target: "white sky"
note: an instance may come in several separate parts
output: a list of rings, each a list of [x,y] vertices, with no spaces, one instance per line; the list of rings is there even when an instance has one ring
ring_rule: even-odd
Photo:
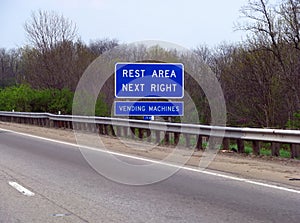
[[[9,48],[20,47],[27,43],[23,26],[26,20],[28,20],[32,11],[39,10],[53,10],[62,14],[76,23],[82,40],[87,43],[91,40],[106,38],[116,38],[122,43],[127,43],[145,40],[159,40],[171,42],[190,48],[205,43],[212,47],[224,42],[237,42],[241,40],[241,36],[246,36],[241,32],[234,32],[234,23],[238,21],[240,14],[239,9],[248,2],[245,0],[137,0],[0,0],[0,25],[1,29],[0,42],[0,47]]]

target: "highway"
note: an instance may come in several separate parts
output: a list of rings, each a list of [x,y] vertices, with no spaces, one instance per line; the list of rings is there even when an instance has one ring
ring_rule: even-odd
[[[86,162],[79,149],[73,146],[17,134],[12,132],[0,130],[0,222],[6,223],[15,222],[161,222],[279,222],[300,222],[300,194],[295,190],[287,191],[265,186],[251,184],[246,182],[204,173],[182,169],[166,180],[145,186],[130,186],[114,182],[100,175]],[[32,192],[35,196],[28,196],[24,195],[11,186],[8,182],[16,182]],[[167,167],[161,164],[162,169]]]

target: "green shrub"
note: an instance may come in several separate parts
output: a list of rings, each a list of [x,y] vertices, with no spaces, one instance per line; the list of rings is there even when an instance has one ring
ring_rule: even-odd
[[[295,113],[294,112],[293,118],[289,120],[288,121],[286,125],[287,128],[290,129],[300,129],[300,111],[299,111]]]
[[[34,97],[34,90],[29,87],[29,86],[25,85],[22,85],[18,86],[14,86],[5,88],[0,90],[0,110],[7,111],[11,111],[11,110],[28,112],[32,110],[31,103]]]
[[[22,112],[46,112],[53,113],[57,114],[59,110],[63,114],[72,114],[72,110],[74,93],[68,89],[64,89],[60,90],[56,89],[34,89],[27,85],[19,85],[17,86],[13,86],[2,89],[0,89],[0,110],[3,111],[13,111],[11,110]],[[105,116],[109,115],[107,106],[104,101],[102,96],[99,96],[96,102],[94,114],[97,116]],[[85,100],[90,100],[90,97],[85,97]],[[93,115],[93,111],[90,111],[89,115]]]
[[[48,112],[52,113],[56,113],[60,110],[62,114],[71,114],[72,112],[72,104],[74,93],[67,89],[58,90],[56,89],[52,89],[51,92],[51,97],[52,97],[48,106]]]

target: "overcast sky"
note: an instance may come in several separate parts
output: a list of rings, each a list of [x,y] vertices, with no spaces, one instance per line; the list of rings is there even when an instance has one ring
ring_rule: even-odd
[[[161,40],[175,43],[183,46],[189,48],[195,47],[200,44],[207,44],[212,47],[224,42],[236,42],[240,41],[242,36],[246,36],[241,32],[234,32],[234,23],[238,21],[240,14],[239,9],[248,2],[245,0],[149,0],[0,0],[0,25],[1,29],[0,42],[0,47],[9,48],[19,47],[27,44],[23,27],[26,20],[28,20],[32,11],[40,10],[52,10],[62,14],[76,23],[78,28],[78,32],[82,40],[87,44],[91,40],[106,38],[116,38],[122,43],[128,43],[145,40]]]

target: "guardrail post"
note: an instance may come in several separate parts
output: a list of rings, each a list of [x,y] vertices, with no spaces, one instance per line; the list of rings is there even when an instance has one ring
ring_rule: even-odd
[[[186,143],[186,147],[189,148],[190,146],[190,135],[188,134],[184,134]]]
[[[291,153],[291,158],[300,158],[300,145],[298,144],[292,144],[290,145]]]
[[[87,131],[89,132],[93,132],[93,128],[92,123],[87,123]]]
[[[49,119],[47,118],[43,120],[46,122],[44,122],[45,126],[46,127],[50,127]]]
[[[151,142],[152,140],[152,134],[150,129],[146,129],[147,141],[147,142]]]
[[[104,135],[104,125],[103,124],[99,124],[98,128],[99,130],[99,134]]]
[[[169,145],[170,143],[170,134],[167,130],[165,133],[164,139],[164,143],[165,145]]]
[[[73,130],[78,130],[78,127],[76,122],[74,120],[73,122]]]
[[[56,120],[54,120],[54,128],[58,128],[59,124],[58,126],[58,121]]]
[[[115,132],[115,130],[113,126],[114,125],[109,125],[111,129],[111,135],[115,137],[117,136]]]
[[[176,147],[179,143],[180,135],[180,133],[176,132],[174,132],[174,133],[174,143]]]
[[[256,155],[260,155],[260,142],[255,140],[253,141],[252,142],[253,150],[253,154]]]
[[[65,128],[70,129],[70,124],[72,124],[68,121],[66,121],[65,124]]]
[[[135,128],[134,127],[130,127],[131,137],[131,139],[135,139]]]
[[[229,138],[224,138],[223,141],[222,145],[223,143],[223,150],[229,150],[230,148],[229,149],[230,145],[230,141]]]
[[[244,140],[240,139],[237,139],[237,145],[239,154],[240,153],[245,153],[245,151]]]
[[[94,133],[96,132],[95,125],[94,123],[90,123],[90,130],[93,134]]]
[[[220,146],[220,144],[218,142],[218,138],[213,136],[210,136],[208,141],[209,145],[208,143],[209,147],[207,147],[211,150],[219,150]]]
[[[128,127],[123,127],[123,135],[126,139],[128,136]]]
[[[201,150],[203,150],[203,139],[201,135],[198,135],[197,137],[197,141],[196,148],[198,151]]]
[[[105,135],[109,135],[108,125],[106,123],[104,126],[104,133]]]
[[[278,156],[276,157],[280,156],[280,146],[281,144],[280,143],[272,142],[271,145],[271,156]]]
[[[61,121],[60,124],[61,124],[60,128],[64,128],[65,130],[66,126],[66,121]]]
[[[138,137],[141,141],[143,139],[144,131],[144,129],[140,128],[138,130]]]
[[[155,131],[155,133],[156,143],[159,144],[160,142],[160,131]]]
[[[50,128],[53,128],[54,126],[54,121],[53,120],[49,120],[49,124]]]
[[[122,135],[121,131],[121,127],[117,126],[116,127],[116,133],[118,137],[121,137]]]

